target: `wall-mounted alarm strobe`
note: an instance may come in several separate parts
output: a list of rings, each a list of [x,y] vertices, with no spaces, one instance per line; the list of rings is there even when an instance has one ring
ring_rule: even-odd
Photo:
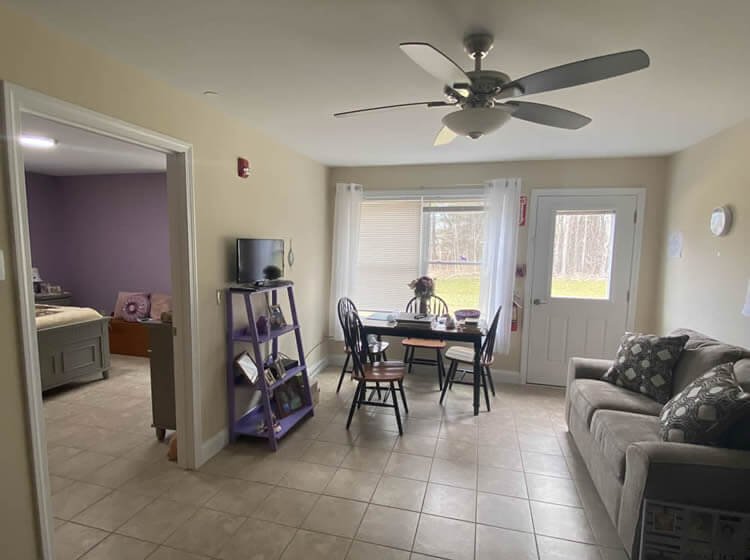
[[[237,158],[237,172],[239,177],[244,178],[248,178],[250,174],[251,170],[250,164],[248,160],[244,158]]]

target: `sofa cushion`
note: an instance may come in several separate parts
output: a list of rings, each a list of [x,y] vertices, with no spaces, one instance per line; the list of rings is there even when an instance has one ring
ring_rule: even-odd
[[[720,342],[701,333],[687,329],[680,329],[670,332],[670,336],[690,336],[674,368],[673,375],[673,384],[672,395],[677,394],[693,381],[709,371],[714,367],[723,363],[736,362],[744,358],[750,358],[750,350]],[[750,391],[750,361],[746,373],[737,372],[738,380],[745,391]]]
[[[636,442],[653,441],[661,441],[659,433],[659,418],[655,416],[610,410],[599,410],[594,414],[591,424],[591,431],[596,445],[605,458],[608,465],[619,480],[624,481],[626,466],[626,451],[629,445]]]
[[[660,416],[660,436],[666,441],[707,445],[720,445],[726,437],[730,427],[750,410],[750,393],[745,393],[736,381],[732,362],[716,366],[683,389],[666,404]]]
[[[635,392],[639,392],[652,398],[663,405],[672,397],[672,370],[680,355],[689,337],[685,335],[672,337],[666,337],[628,332],[622,338],[613,366],[602,376],[604,380]]]
[[[603,409],[630,412],[656,416],[660,414],[663,405],[646,396],[597,379],[575,379],[568,388],[568,398],[572,406],[590,428],[592,417],[595,412]]]

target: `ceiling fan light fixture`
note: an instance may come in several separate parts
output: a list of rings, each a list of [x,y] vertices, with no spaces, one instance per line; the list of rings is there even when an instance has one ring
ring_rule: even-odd
[[[511,116],[510,112],[501,108],[496,107],[492,108],[488,107],[469,107],[450,113],[441,119],[443,124],[458,135],[477,139],[484,135],[494,132],[509,120]]]

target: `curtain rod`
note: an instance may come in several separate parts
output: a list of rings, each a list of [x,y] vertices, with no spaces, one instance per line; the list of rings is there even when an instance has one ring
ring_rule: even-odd
[[[381,198],[385,199],[416,198],[433,196],[457,198],[469,196],[482,196],[484,193],[484,185],[455,185],[457,186],[437,187],[427,187],[423,186],[415,189],[374,189],[364,188],[364,198]]]

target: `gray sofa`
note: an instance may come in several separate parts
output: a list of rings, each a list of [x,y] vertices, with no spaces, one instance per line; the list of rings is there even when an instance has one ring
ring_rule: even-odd
[[[566,396],[566,416],[568,428],[587,467],[588,471],[626,550],[631,558],[637,559],[640,540],[640,517],[643,499],[651,499],[735,511],[750,512],[750,451],[667,442],[662,441],[658,433],[659,425],[658,418],[662,405],[647,397],[599,380],[612,363],[607,360],[572,358],[569,365]],[[680,329],[672,335],[688,334],[690,338],[674,370],[673,394],[680,391],[693,380],[716,365],[735,361],[735,373],[745,391],[750,391],[750,350],[722,343],[697,332]],[[738,448],[750,449],[750,418],[733,428],[732,436]]]

